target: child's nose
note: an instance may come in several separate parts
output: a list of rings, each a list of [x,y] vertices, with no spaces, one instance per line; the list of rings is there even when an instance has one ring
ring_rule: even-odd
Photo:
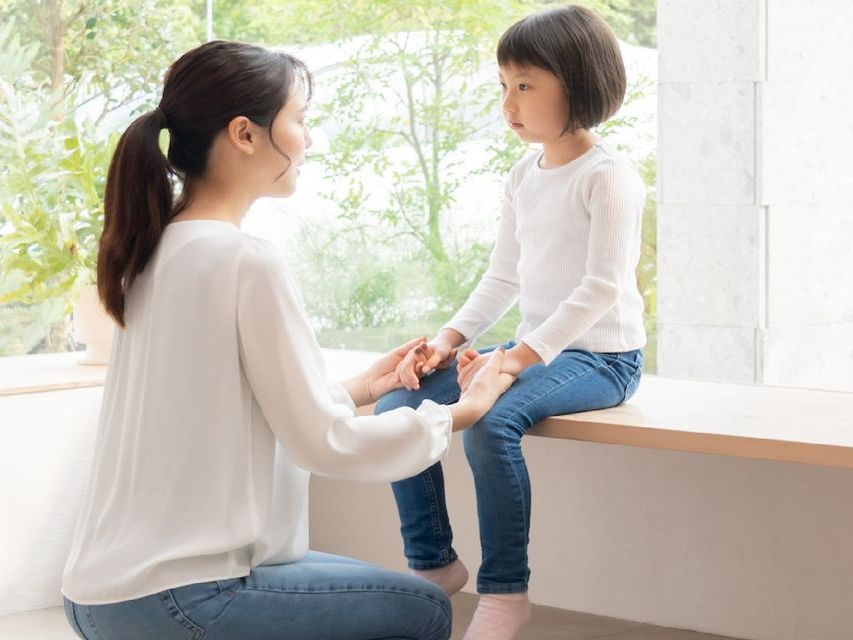
[[[512,113],[516,111],[516,107],[514,98],[509,91],[503,96],[502,107],[505,113]]]

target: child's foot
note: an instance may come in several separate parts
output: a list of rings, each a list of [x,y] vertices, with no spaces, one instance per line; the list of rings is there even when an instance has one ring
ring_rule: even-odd
[[[457,559],[449,564],[436,569],[426,570],[412,570],[413,575],[429,581],[441,587],[450,597],[463,588],[468,580],[469,574],[463,563]]]
[[[527,593],[513,593],[509,594],[482,594],[471,622],[462,640],[512,640],[531,616],[531,606]]]

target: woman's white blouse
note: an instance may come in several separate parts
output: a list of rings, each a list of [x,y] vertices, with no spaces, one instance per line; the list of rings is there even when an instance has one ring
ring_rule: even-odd
[[[136,598],[185,584],[246,576],[254,566],[298,561],[308,550],[308,472],[344,479],[385,482],[413,476],[442,458],[450,444],[452,419],[448,408],[426,400],[418,409],[401,408],[379,416],[355,417],[352,401],[341,385],[328,386],[321,352],[303,307],[297,285],[279,249],[225,221],[191,220],[169,223],[145,271],[134,282],[126,298],[126,330],[116,329],[104,392],[90,478],[63,576],[62,594],[80,604],[104,604]]]

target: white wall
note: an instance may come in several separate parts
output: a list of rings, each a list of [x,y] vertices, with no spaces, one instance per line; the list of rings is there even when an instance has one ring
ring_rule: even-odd
[[[849,640],[853,635],[853,514],[853,471],[849,470],[530,437],[523,445],[532,477],[531,598],[535,603],[644,622],[757,640]],[[399,524],[390,487],[312,479],[312,546],[321,550],[355,556],[398,569],[405,569],[398,529]],[[456,536],[455,547],[473,575],[465,591],[474,592],[479,553],[476,512],[472,482],[459,438],[455,443],[445,466],[451,522]]]
[[[70,546],[77,514],[87,479],[95,439],[102,387],[0,397],[0,614],[61,604],[60,586],[62,569]]]

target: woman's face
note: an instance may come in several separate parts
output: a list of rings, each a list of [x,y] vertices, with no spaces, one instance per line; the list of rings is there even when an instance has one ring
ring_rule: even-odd
[[[285,105],[274,118],[271,129],[271,142],[264,147],[260,160],[267,166],[266,172],[270,175],[270,192],[263,195],[273,197],[285,197],[294,193],[300,165],[304,162],[306,149],[311,146],[312,141],[304,119],[307,106],[304,89],[299,84],[291,94]]]

